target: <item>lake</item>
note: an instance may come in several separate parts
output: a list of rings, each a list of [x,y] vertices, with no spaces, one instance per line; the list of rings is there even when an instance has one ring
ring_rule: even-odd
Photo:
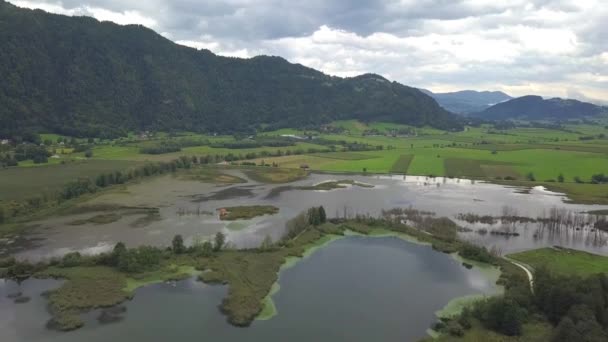
[[[45,313],[41,292],[59,285],[56,281],[29,279],[20,288],[12,281],[1,282],[0,316],[3,324],[0,334],[0,340],[4,342],[25,341],[89,342],[124,341],[167,341],[172,340],[251,341],[413,341],[425,336],[427,328],[436,320],[435,312],[443,307],[453,298],[475,294],[493,294],[500,290],[494,285],[496,278],[483,273],[477,268],[467,269],[450,256],[416,244],[391,237],[378,238],[350,236],[333,242],[299,262],[294,266],[281,272],[279,282],[281,289],[273,297],[279,314],[268,320],[255,322],[247,329],[230,326],[217,308],[228,289],[222,286],[212,286],[193,280],[147,286],[137,291],[133,300],[125,304],[126,312],[122,321],[109,324],[97,323],[98,310],[87,314],[87,323],[82,329],[67,333],[45,330],[45,321],[51,316]],[[5,296],[19,290],[33,299],[28,303],[15,304]]]
[[[285,185],[263,184],[250,180],[244,184],[218,186],[168,175],[155,178],[117,190],[107,192],[83,204],[86,205],[113,205],[160,208],[158,214],[150,221],[140,213],[124,214],[111,223],[74,223],[105,212],[95,212],[47,218],[31,224],[36,226],[25,239],[6,244],[0,250],[14,253],[17,257],[35,260],[62,255],[72,251],[84,253],[97,253],[109,250],[120,240],[129,246],[146,245],[166,246],[177,233],[185,237],[186,244],[209,238],[219,231],[226,233],[230,242],[238,247],[256,247],[267,236],[277,239],[283,234],[286,221],[312,206],[323,205],[329,217],[353,216],[357,214],[380,215],[383,209],[410,207],[434,212],[439,216],[454,218],[460,213],[474,213],[480,215],[500,215],[507,208],[518,215],[536,218],[548,214],[554,207],[576,213],[608,207],[596,205],[580,205],[564,203],[564,196],[538,187],[526,192],[518,188],[461,179],[433,178],[418,176],[367,176],[312,174],[305,179]],[[462,233],[465,238],[488,247],[497,246],[505,253],[547,246],[558,245],[608,255],[607,234],[586,227],[580,230],[566,229],[557,233],[538,234],[539,227],[532,224],[517,224],[513,227],[520,235],[511,237]],[[280,209],[278,214],[241,221],[227,222],[219,219],[217,209],[228,206],[253,205],[274,205]],[[345,188],[326,191],[299,190],[294,187],[313,185],[328,180],[351,179],[374,187],[349,186]],[[491,227],[459,221],[462,226],[475,230]],[[225,172],[244,178],[244,174],[236,169]]]

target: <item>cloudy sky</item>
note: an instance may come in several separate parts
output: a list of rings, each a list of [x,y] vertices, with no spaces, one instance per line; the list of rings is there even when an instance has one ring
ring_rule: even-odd
[[[408,85],[427,88],[436,92],[466,89],[487,90],[502,90],[514,96],[533,94],[608,101],[608,0],[402,0],[370,1],[362,0],[310,0],[302,1],[280,0],[9,0],[15,5],[69,15],[85,15],[122,24],[142,24],[181,44],[210,50],[220,55],[246,57],[262,54],[282,56],[292,62],[300,63],[340,77],[372,72]]]

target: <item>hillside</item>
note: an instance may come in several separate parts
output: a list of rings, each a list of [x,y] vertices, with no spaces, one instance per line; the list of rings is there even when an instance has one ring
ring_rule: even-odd
[[[530,95],[517,98],[501,103],[495,105],[475,115],[484,119],[497,120],[520,119],[534,120],[551,119],[563,119],[561,120],[581,118],[598,115],[604,111],[604,108],[593,104],[570,99],[553,98],[546,100],[539,96]]]
[[[122,26],[85,17],[70,17],[51,14],[38,10],[21,9],[0,0],[0,74],[4,76],[0,86],[0,136],[28,129],[80,136],[113,136],[123,134],[128,130],[184,130],[228,133],[262,127],[299,127],[342,119],[357,119],[363,121],[386,121],[420,126],[427,125],[443,129],[461,129],[460,118],[440,107],[432,98],[413,88],[389,81],[378,75],[368,74],[352,78],[333,77],[278,57],[261,56],[248,59],[220,57],[206,50],[198,50],[178,45],[147,28],[132,25]]]
[[[444,108],[452,112],[462,114],[467,114],[479,112],[484,110],[492,105],[512,99],[509,95],[499,91],[482,91],[466,90],[454,92],[440,93],[434,93],[428,90],[422,89],[420,90],[432,97]]]

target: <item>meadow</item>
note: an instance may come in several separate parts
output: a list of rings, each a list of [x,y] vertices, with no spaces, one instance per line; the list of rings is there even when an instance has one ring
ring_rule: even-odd
[[[597,255],[586,252],[562,248],[542,248],[509,255],[509,258],[522,262],[535,268],[544,267],[557,274],[562,275],[569,275],[588,276],[601,273],[608,273],[608,257]]]
[[[313,131],[286,129],[260,133],[253,139],[229,136],[213,136],[187,132],[177,134],[155,133],[143,139],[135,135],[110,141],[95,140],[90,146],[92,157],[87,161],[84,152],[73,152],[67,147],[61,147],[65,153],[49,160],[49,165],[40,166],[29,161],[20,162],[20,167],[0,171],[0,199],[24,198],[35,192],[52,190],[77,177],[93,176],[112,169],[123,169],[136,162],[169,161],[181,156],[230,155],[238,157],[240,163],[255,152],[255,158],[246,162],[295,169],[306,167],[313,171],[419,175],[430,176],[463,177],[524,186],[543,185],[553,190],[565,192],[576,202],[597,203],[608,203],[608,184],[589,184],[594,174],[608,173],[608,129],[602,125],[576,124],[563,125],[561,129],[526,127],[498,130],[492,126],[468,127],[462,132],[447,132],[425,127],[420,128],[388,123],[367,123],[348,120],[331,123],[329,130]],[[239,148],[216,147],[218,143],[232,143],[248,140],[284,138],[285,134],[313,138],[297,140],[292,146]],[[151,155],[141,153],[142,148],[185,139],[206,142],[200,146],[182,147],[181,151]],[[362,150],[352,150],[346,145],[355,143],[366,145]],[[53,140],[60,136],[43,134],[42,138]],[[27,166],[39,166],[26,171]]]

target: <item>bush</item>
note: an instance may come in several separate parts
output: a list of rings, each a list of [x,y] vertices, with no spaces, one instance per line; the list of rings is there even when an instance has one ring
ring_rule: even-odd
[[[65,255],[64,256],[59,266],[62,267],[75,267],[80,265],[82,260],[81,261],[81,257],[80,253],[76,252],[72,252]]]
[[[530,172],[526,175],[526,179],[530,181],[536,181],[536,179],[533,173],[531,172]]]
[[[186,248],[184,244],[182,236],[178,234],[179,235],[175,235],[172,241],[172,248],[173,252],[177,254],[181,254],[185,252]]]
[[[526,314],[526,310],[520,307],[518,304],[511,300],[503,297],[493,297],[475,304],[473,311],[473,315],[487,328],[508,336],[514,336],[521,335],[522,327]]]
[[[221,232],[217,232],[214,239],[215,241],[214,247],[214,251],[219,251],[224,247],[226,240],[226,235]]]

